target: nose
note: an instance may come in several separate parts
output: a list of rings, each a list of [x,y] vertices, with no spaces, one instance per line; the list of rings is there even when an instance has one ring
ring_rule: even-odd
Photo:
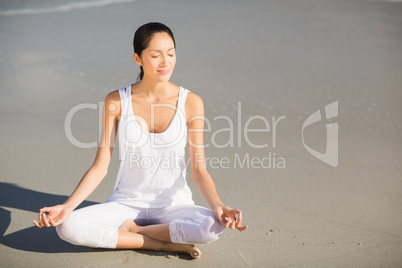
[[[161,60],[160,65],[164,67],[168,65],[168,60],[166,55],[163,55],[161,58]]]

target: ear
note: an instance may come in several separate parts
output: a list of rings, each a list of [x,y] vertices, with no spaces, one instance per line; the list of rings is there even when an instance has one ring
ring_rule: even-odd
[[[135,60],[135,61],[138,65],[142,66],[142,62],[140,56],[136,53],[134,53],[133,56]]]

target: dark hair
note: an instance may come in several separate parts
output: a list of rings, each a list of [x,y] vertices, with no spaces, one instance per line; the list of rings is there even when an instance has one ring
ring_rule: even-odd
[[[162,33],[164,32],[170,35],[170,36],[173,40],[175,49],[176,47],[175,40],[172,32],[169,27],[161,23],[157,22],[150,22],[148,23],[143,25],[139,27],[136,31],[134,35],[133,43],[134,53],[139,54],[137,55],[141,56],[142,51],[146,49],[148,46],[150,41],[154,34],[158,33]],[[141,71],[137,79],[137,81],[143,79],[144,73],[142,66],[139,67]]]

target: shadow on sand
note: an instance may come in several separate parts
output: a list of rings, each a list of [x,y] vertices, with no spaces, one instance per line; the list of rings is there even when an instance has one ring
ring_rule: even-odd
[[[14,184],[0,182],[0,243],[9,247],[25,251],[48,253],[73,252],[88,252],[93,251],[93,249],[82,247],[72,245],[60,239],[57,234],[54,228],[44,228],[40,229],[34,226],[9,234],[4,236],[4,234],[8,228],[11,222],[11,212],[3,208],[6,207],[13,208],[27,211],[36,212],[45,205],[55,205],[63,203],[68,197],[68,196],[44,193],[22,188]],[[95,202],[85,201],[78,207],[83,207],[95,204],[98,204]]]
[[[45,204],[49,206],[63,203],[69,196],[44,193],[22,188],[14,184],[0,182],[0,243],[8,247],[24,251],[47,253],[67,253],[90,252],[94,252],[111,251],[108,249],[96,249],[85,247],[72,245],[60,239],[57,234],[54,228],[44,228],[40,229],[34,226],[3,236],[11,222],[11,212],[2,207],[7,207],[34,212],[38,212]],[[137,252],[146,255],[154,256],[177,257],[184,260],[193,260],[188,254],[180,253],[157,252],[148,250],[134,250]],[[78,208],[84,207],[99,203],[88,201],[84,201]]]

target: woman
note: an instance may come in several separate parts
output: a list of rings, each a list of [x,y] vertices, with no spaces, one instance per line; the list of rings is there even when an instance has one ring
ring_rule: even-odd
[[[242,232],[248,226],[241,226],[242,212],[224,205],[218,195],[213,181],[206,169],[203,143],[204,111],[202,99],[190,91],[169,82],[176,62],[174,35],[168,27],[160,23],[149,23],[139,27],[134,36],[134,58],[141,70],[138,82],[110,93],[105,100],[102,122],[102,134],[95,160],[74,191],[64,204],[40,209],[38,220],[32,221],[38,228],[55,226],[59,237],[73,244],[92,247],[111,248],[146,249],[158,251],[185,252],[198,259],[201,253],[194,243],[208,243],[220,238],[225,228],[236,228]],[[119,135],[119,146],[120,166],[113,192],[106,203],[73,210],[92,193],[106,175],[113,149],[116,135]],[[189,188],[186,182],[185,148],[188,140],[191,161],[192,178],[211,209],[195,205]]]

